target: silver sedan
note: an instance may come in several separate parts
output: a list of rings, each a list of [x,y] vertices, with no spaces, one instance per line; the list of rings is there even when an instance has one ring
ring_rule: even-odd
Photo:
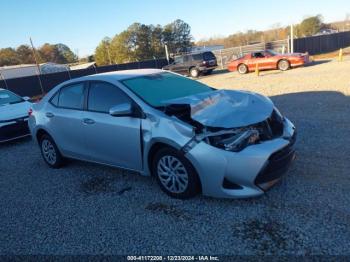
[[[206,196],[233,198],[259,196],[279,180],[287,170],[295,156],[294,144],[296,136],[295,128],[291,122],[279,112],[270,99],[256,93],[228,90],[217,90],[201,83],[176,74],[155,69],[121,71],[88,76],[64,82],[53,89],[38,103],[33,105],[29,122],[32,135],[38,142],[45,162],[52,168],[58,168],[63,165],[66,158],[78,159],[133,170],[147,176],[153,175],[164,192],[173,197],[180,198],[190,198],[201,192]]]

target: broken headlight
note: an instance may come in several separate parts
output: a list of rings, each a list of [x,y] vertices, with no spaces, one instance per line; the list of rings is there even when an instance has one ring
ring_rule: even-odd
[[[182,149],[183,152],[186,153],[196,146],[199,142],[204,141],[209,144],[215,147],[234,152],[238,152],[250,145],[258,143],[260,139],[259,131],[255,129],[250,128],[248,129],[240,129],[224,130],[216,132],[210,132],[194,136]]]
[[[259,141],[259,133],[257,130],[253,129],[247,129],[249,130],[244,130],[240,132],[228,135],[223,136],[213,137],[210,139],[211,144],[214,146],[224,149],[228,151],[238,152],[250,145],[255,144]]]

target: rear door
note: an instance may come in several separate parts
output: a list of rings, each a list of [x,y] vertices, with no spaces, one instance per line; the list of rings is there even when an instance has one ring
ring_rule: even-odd
[[[57,145],[62,151],[64,155],[79,158],[85,158],[86,156],[87,150],[83,134],[83,122],[82,124],[83,112],[84,98],[86,90],[86,82],[79,82],[63,86],[50,101],[47,106],[46,112],[44,117],[46,117],[48,130],[53,137]]]
[[[141,137],[141,119],[136,117],[126,116],[121,116],[117,117],[109,115],[109,110],[113,107],[123,103],[134,103],[120,88],[110,83],[99,81],[91,81],[89,85],[88,97],[86,105],[87,109],[83,114],[84,130],[84,134],[87,142],[90,160],[98,162],[135,170],[142,170]]]

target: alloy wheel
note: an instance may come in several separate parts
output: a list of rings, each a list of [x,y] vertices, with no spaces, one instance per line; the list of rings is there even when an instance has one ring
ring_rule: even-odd
[[[158,162],[157,167],[157,173],[161,183],[169,192],[174,193],[181,193],[185,192],[188,186],[188,175],[187,171],[185,167],[179,159],[173,156],[167,155],[161,158]]]
[[[50,165],[54,165],[56,162],[57,158],[56,151],[53,145],[50,140],[44,139],[42,142],[42,149],[43,155],[45,159]]]

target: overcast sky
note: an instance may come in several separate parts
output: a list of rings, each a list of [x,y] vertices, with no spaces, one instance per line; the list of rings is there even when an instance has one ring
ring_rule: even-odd
[[[213,36],[226,36],[235,32],[250,29],[262,30],[271,28],[275,24],[287,25],[291,23],[298,23],[306,16],[322,14],[326,22],[345,20],[346,13],[350,13],[350,0],[292,0],[288,1],[266,0],[262,1],[210,0],[175,0],[171,1],[159,0],[36,0],[1,0],[0,5],[0,48],[17,46],[24,43],[29,44],[29,35],[33,38],[34,44],[38,46],[47,43],[63,43],[68,45],[74,52],[78,52],[79,56],[84,56],[93,53],[95,48],[104,36],[111,37],[125,29],[132,23],[137,22],[148,24],[159,24],[164,25],[178,18],[190,24],[192,30],[192,34],[196,40]]]

